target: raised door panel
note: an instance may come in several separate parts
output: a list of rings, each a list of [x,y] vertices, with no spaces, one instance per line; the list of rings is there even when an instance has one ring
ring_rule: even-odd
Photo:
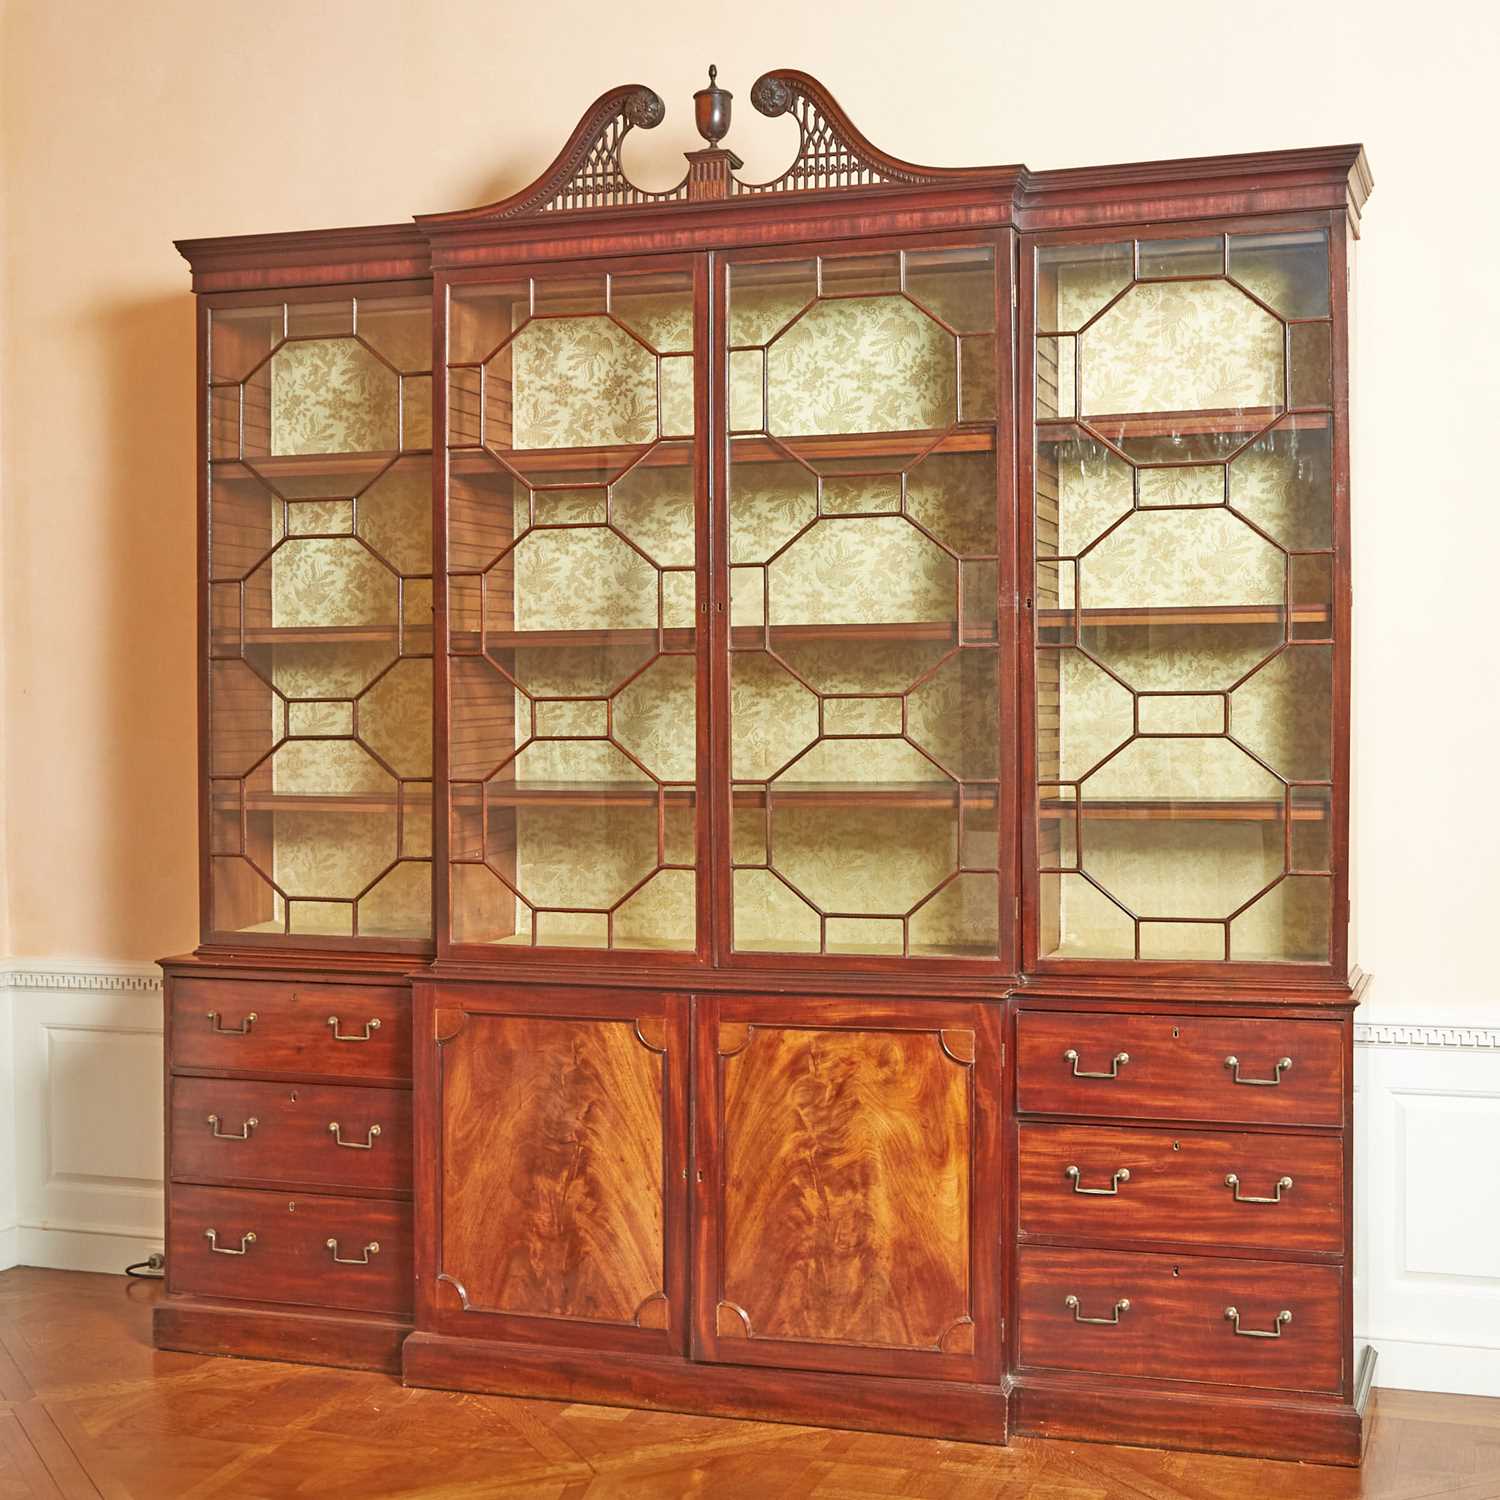
[[[658,994],[628,995],[574,990],[535,995],[441,993],[430,1005],[435,1113],[431,1145],[436,1207],[430,1268],[424,1261],[423,1292],[435,1329],[467,1335],[660,1351],[680,1350],[684,1341],[682,1253],[674,1247],[683,1232],[681,1141],[685,1131],[686,1003]]]
[[[714,1361],[975,1380],[991,1378],[996,1357],[999,1165],[993,1139],[1000,1052],[993,1016],[983,1004],[786,1000],[707,999],[697,1002],[695,1355]]]

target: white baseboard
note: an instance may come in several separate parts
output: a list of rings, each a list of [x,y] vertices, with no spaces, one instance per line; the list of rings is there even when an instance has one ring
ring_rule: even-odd
[[[10,1225],[0,1229],[0,1272],[20,1264],[18,1252],[18,1226]]]
[[[149,1255],[163,1249],[162,1235],[144,1237],[111,1231],[86,1230],[23,1224],[15,1227],[16,1257],[12,1264],[52,1269],[122,1274],[127,1266],[145,1261]]]
[[[1500,1349],[1485,1346],[1429,1343],[1408,1340],[1373,1338],[1360,1341],[1372,1344],[1379,1354],[1375,1375],[1375,1386],[1390,1389],[1448,1393],[1492,1397],[1500,1395]]]

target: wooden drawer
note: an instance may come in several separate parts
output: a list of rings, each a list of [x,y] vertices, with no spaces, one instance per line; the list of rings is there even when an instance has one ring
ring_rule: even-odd
[[[1343,1145],[1340,1138],[1266,1133],[1182,1132],[1109,1126],[1024,1123],[1019,1126],[1019,1212],[1021,1236],[1079,1236],[1272,1250],[1341,1251],[1343,1247]]]
[[[332,1085],[290,1084],[228,1079],[176,1077],[171,1084],[171,1166],[174,1179],[310,1184],[331,1189],[353,1188],[410,1193],[412,1185],[411,1095],[409,1091]]]
[[[1018,1016],[1017,1105],[1022,1112],[1297,1125],[1339,1126],[1343,1123],[1345,1031],[1342,1022],[1330,1021],[1032,1010]]]
[[[1229,1259],[1027,1247],[1019,1252],[1018,1359],[1021,1366],[1139,1377],[1167,1376],[1274,1389],[1337,1393],[1342,1388],[1342,1272],[1339,1267]],[[1238,1312],[1240,1334],[1225,1310]]]
[[[255,1074],[263,1073],[408,1084],[411,1080],[410,993],[404,987],[202,979],[176,979],[171,984],[172,1067]]]
[[[413,1285],[411,1207],[407,1203],[231,1188],[174,1186],[172,1193],[168,1254],[171,1291],[217,1297],[402,1314],[411,1310]],[[345,1259],[365,1263],[336,1263],[335,1254]]]

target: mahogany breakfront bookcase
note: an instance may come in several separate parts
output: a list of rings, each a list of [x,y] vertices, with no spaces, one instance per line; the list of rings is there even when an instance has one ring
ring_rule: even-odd
[[[155,1326],[162,1346],[381,1367],[413,1383],[1005,1441],[1011,1431],[1357,1463],[1372,1360],[1355,1356],[1351,1315],[1351,1016],[1364,982],[1347,954],[1349,652],[1348,263],[1369,172],[1355,146],[1054,172],[913,167],[872,148],[814,79],[782,70],[755,82],[755,108],[796,121],[798,155],[779,179],[749,184],[727,148],[728,92],[696,96],[703,147],[672,191],[641,191],[622,172],[621,142],[664,112],[638,85],[603,95],[541,179],[505,202],[398,226],[185,242],[200,303],[203,943],[168,971],[169,1287]]]

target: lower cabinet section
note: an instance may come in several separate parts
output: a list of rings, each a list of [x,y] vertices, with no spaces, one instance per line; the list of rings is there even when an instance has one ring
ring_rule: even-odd
[[[993,1440],[1003,1440],[1001,1325],[1001,1021],[996,1002],[685,996],[649,992],[419,985],[416,1099],[418,1177],[435,1185],[417,1246],[418,1328],[495,1350],[487,1369],[509,1369],[503,1350],[549,1345],[561,1369],[581,1350],[594,1351],[637,1391],[632,1371],[655,1370],[663,1389],[774,1391],[798,1370],[848,1376],[849,1412],[818,1418],[855,1424],[856,1393],[889,1399],[889,1381],[983,1387]],[[485,1388],[536,1391],[535,1360],[527,1374]],[[939,1411],[900,1431],[946,1431]],[[713,1366],[768,1367],[763,1375],[716,1373]]]
[[[1171,1378],[1286,1391],[1338,1394],[1346,1377],[1341,1349],[1343,1272],[1335,1266],[1119,1252],[1026,1248],[1019,1255],[1017,1365],[1023,1368],[1067,1370],[1119,1376]]]
[[[155,1316],[161,1346],[399,1371],[408,1384],[1004,1443],[1010,1432],[1357,1464],[1371,1364],[1355,1369],[1348,1321],[1347,1016],[1228,1017],[1173,996],[1170,1015],[1074,1000],[682,992],[645,986],[519,985],[415,975],[408,1037],[394,1035],[406,998],[400,987],[200,978],[171,990],[188,1043],[170,1059],[169,1289]]]
[[[179,1186],[173,1189],[168,1250],[174,1291],[205,1297],[400,1314],[409,1312],[412,1302],[411,1206],[397,1202],[239,1189]]]

